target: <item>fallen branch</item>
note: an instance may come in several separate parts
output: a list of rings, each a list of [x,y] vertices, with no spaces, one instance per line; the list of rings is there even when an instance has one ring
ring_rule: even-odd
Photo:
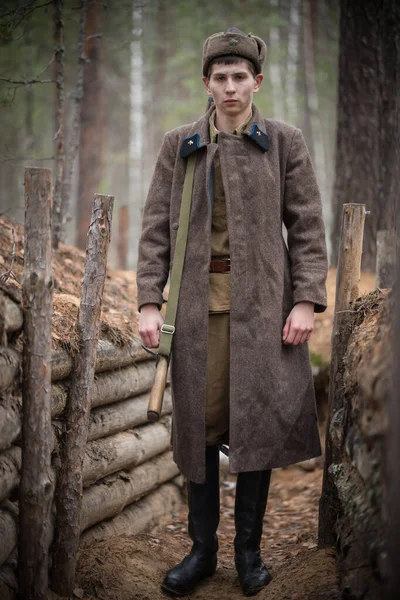
[[[52,79],[45,80],[41,80],[37,78],[30,79],[24,80],[25,79],[18,80],[14,80],[6,78],[0,77],[0,81],[14,85],[29,85],[37,83],[45,84],[50,83],[56,83],[56,80]]]

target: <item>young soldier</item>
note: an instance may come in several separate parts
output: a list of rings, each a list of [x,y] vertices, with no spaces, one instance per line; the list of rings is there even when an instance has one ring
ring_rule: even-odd
[[[187,157],[196,152],[196,159],[188,239],[177,314],[172,364],[174,459],[188,480],[188,532],[194,544],[189,555],[167,574],[161,587],[178,595],[188,594],[201,580],[215,573],[217,563],[219,510],[218,444],[229,443],[230,470],[238,473],[235,509],[235,562],[243,592],[247,595],[256,593],[272,579],[260,556],[260,542],[272,468],[280,467],[320,455],[314,393],[307,344],[313,328],[314,313],[326,309],[325,284],[327,269],[325,240],[320,198],[312,165],[301,131],[284,123],[262,118],[252,101],[263,80],[262,67],[267,48],[261,39],[234,29],[208,37],[203,46],[203,82],[214,103],[198,122],[169,131],[162,142],[144,212],[137,273],[140,332],[144,346],[157,347],[163,318],[160,312],[163,290],[174,254]],[[287,248],[282,233],[282,222],[287,227]]]

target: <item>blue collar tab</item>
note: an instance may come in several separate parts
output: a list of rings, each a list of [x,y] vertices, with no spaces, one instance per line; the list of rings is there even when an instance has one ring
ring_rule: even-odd
[[[263,132],[258,126],[257,124],[254,124],[251,133],[247,135],[253,141],[259,145],[264,152],[268,151],[270,145],[269,138],[268,134]]]
[[[186,158],[194,152],[200,148],[200,135],[201,134],[197,133],[189,137],[184,138],[180,150],[180,155],[182,158]]]

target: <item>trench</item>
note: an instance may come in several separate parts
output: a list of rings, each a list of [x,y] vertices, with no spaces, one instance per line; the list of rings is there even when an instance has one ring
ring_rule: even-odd
[[[273,577],[272,582],[256,596],[261,599],[282,600],[325,600],[342,598],[339,590],[334,549],[317,549],[318,507],[322,484],[323,456],[316,459],[281,469],[273,469],[264,526],[262,553],[264,560]],[[136,536],[123,536],[100,542],[89,549],[81,549],[78,555],[76,592],[78,596],[87,600],[132,600],[161,599],[167,597],[160,589],[160,584],[166,571],[180,561],[192,546],[187,533],[187,511],[185,502],[181,510],[149,533]],[[201,599],[216,600],[243,598],[234,566],[233,542],[235,533],[234,520],[234,509],[236,477],[229,473],[227,464],[222,457],[220,471],[221,489],[221,517],[218,531],[219,545],[217,574],[203,583],[188,597]],[[316,391],[322,446],[327,408],[327,373],[316,372]]]

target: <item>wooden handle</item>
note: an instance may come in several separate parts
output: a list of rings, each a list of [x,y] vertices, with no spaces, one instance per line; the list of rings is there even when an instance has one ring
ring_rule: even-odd
[[[162,356],[159,356],[154,382],[151,390],[147,414],[148,421],[158,421],[162,410],[163,397],[166,384],[168,366],[168,362],[166,358]]]

